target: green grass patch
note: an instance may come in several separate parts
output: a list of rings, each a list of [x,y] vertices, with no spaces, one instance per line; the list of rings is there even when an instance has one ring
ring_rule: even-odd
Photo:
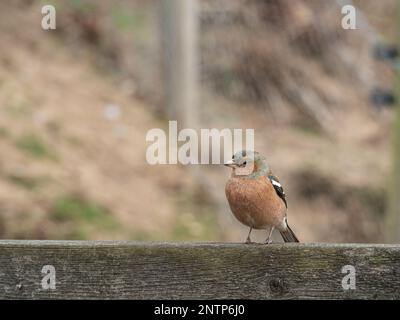
[[[127,9],[120,6],[117,6],[112,9],[111,13],[112,19],[114,24],[118,30],[125,31],[130,29],[134,29],[137,30],[143,28],[144,18],[143,14],[137,13],[132,13],[128,10]]]
[[[9,131],[7,130],[8,129],[2,126],[0,126],[0,138],[7,138],[9,135]]]
[[[27,109],[24,105],[20,104],[16,105],[13,105],[8,107],[7,110],[9,114],[15,117],[18,117],[23,116],[28,114],[28,110]]]
[[[13,183],[14,184],[26,189],[31,190],[36,190],[36,189],[50,181],[50,177],[34,177],[15,174],[14,173],[6,176],[7,180]]]
[[[118,227],[118,224],[113,215],[104,207],[91,200],[82,197],[78,195],[66,195],[59,198],[54,202],[52,212],[52,217],[57,220],[63,222],[69,221],[74,223],[77,227],[75,230],[79,235],[88,227],[100,228],[102,230],[112,230]]]
[[[65,141],[70,145],[74,147],[81,147],[83,146],[83,142],[81,141],[79,137],[70,135],[68,135],[64,137]]]
[[[67,233],[65,236],[65,239],[70,240],[89,240],[90,238],[90,232],[86,231],[84,227],[80,226],[75,226],[75,228],[74,228],[68,232]]]
[[[174,224],[172,232],[172,236],[174,240],[206,240],[213,239],[218,234],[217,229],[217,223],[215,215],[207,213],[202,214],[184,213],[178,215]]]
[[[174,222],[171,234],[172,240],[189,240],[193,241],[202,240],[215,240],[216,236],[220,234],[217,218],[214,212],[216,212],[216,207],[215,203],[211,201],[207,190],[203,190],[199,188],[191,192],[182,192],[177,198],[177,211],[178,213]]]
[[[321,134],[321,130],[318,128],[316,124],[311,122],[304,119],[300,120],[299,120],[294,124],[294,128],[298,130],[300,132],[306,135],[313,136],[317,136]]]
[[[70,0],[69,3],[69,4],[72,8],[74,10],[80,13],[86,14],[96,9],[97,8],[97,4],[93,3],[93,1],[81,0]]]
[[[33,157],[43,159],[47,159],[56,160],[57,158],[56,156],[41,139],[37,136],[33,134],[27,134],[20,137],[16,140],[16,146],[22,151],[26,154]]]
[[[131,230],[129,235],[129,239],[133,239],[137,241],[157,241],[157,240],[161,241],[165,240],[164,241],[166,240],[164,239],[155,232],[150,232],[142,230],[138,230],[132,229],[134,230]]]

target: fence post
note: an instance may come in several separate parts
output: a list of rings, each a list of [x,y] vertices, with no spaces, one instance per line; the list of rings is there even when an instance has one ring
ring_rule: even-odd
[[[392,243],[396,243],[400,242],[400,62],[398,57],[395,63],[396,80],[395,87],[396,104],[395,105],[395,118],[393,126],[392,143],[392,169],[390,179],[389,202],[387,214],[386,212],[385,231],[386,241]],[[397,45],[400,46],[400,0],[397,0],[397,16],[398,14],[397,23]]]
[[[197,84],[198,76],[198,50],[197,46],[198,24],[197,0],[160,0],[160,6],[161,10],[160,15],[163,72],[164,94],[164,107],[165,113],[170,120],[178,120],[178,128],[187,127],[196,127],[197,122],[198,92]]]

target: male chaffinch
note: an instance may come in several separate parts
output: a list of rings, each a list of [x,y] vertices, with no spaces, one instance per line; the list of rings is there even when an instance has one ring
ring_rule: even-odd
[[[287,204],[284,191],[279,181],[272,173],[264,157],[257,152],[243,150],[234,154],[229,162],[224,165],[233,168],[231,178],[226,182],[225,193],[231,210],[236,218],[242,223],[250,228],[246,241],[246,243],[251,243],[250,236],[252,229],[269,229],[269,233],[265,243],[271,243],[271,236],[274,229],[277,228],[285,242],[299,242],[299,240],[290,228],[287,222]]]

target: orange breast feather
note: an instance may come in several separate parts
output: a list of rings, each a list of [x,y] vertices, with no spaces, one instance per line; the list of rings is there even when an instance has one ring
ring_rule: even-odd
[[[277,194],[272,184],[267,177],[263,176],[252,179],[244,176],[242,177],[233,177],[228,180],[225,190],[228,201],[232,212],[237,219],[242,223],[250,227],[257,229],[264,229],[273,226],[279,227],[284,219],[286,212],[285,204]]]

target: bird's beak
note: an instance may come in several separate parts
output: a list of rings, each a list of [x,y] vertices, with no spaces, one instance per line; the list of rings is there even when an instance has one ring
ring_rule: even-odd
[[[230,160],[224,164],[226,166],[231,168],[235,168],[238,167],[238,166],[232,158],[231,160]]]

